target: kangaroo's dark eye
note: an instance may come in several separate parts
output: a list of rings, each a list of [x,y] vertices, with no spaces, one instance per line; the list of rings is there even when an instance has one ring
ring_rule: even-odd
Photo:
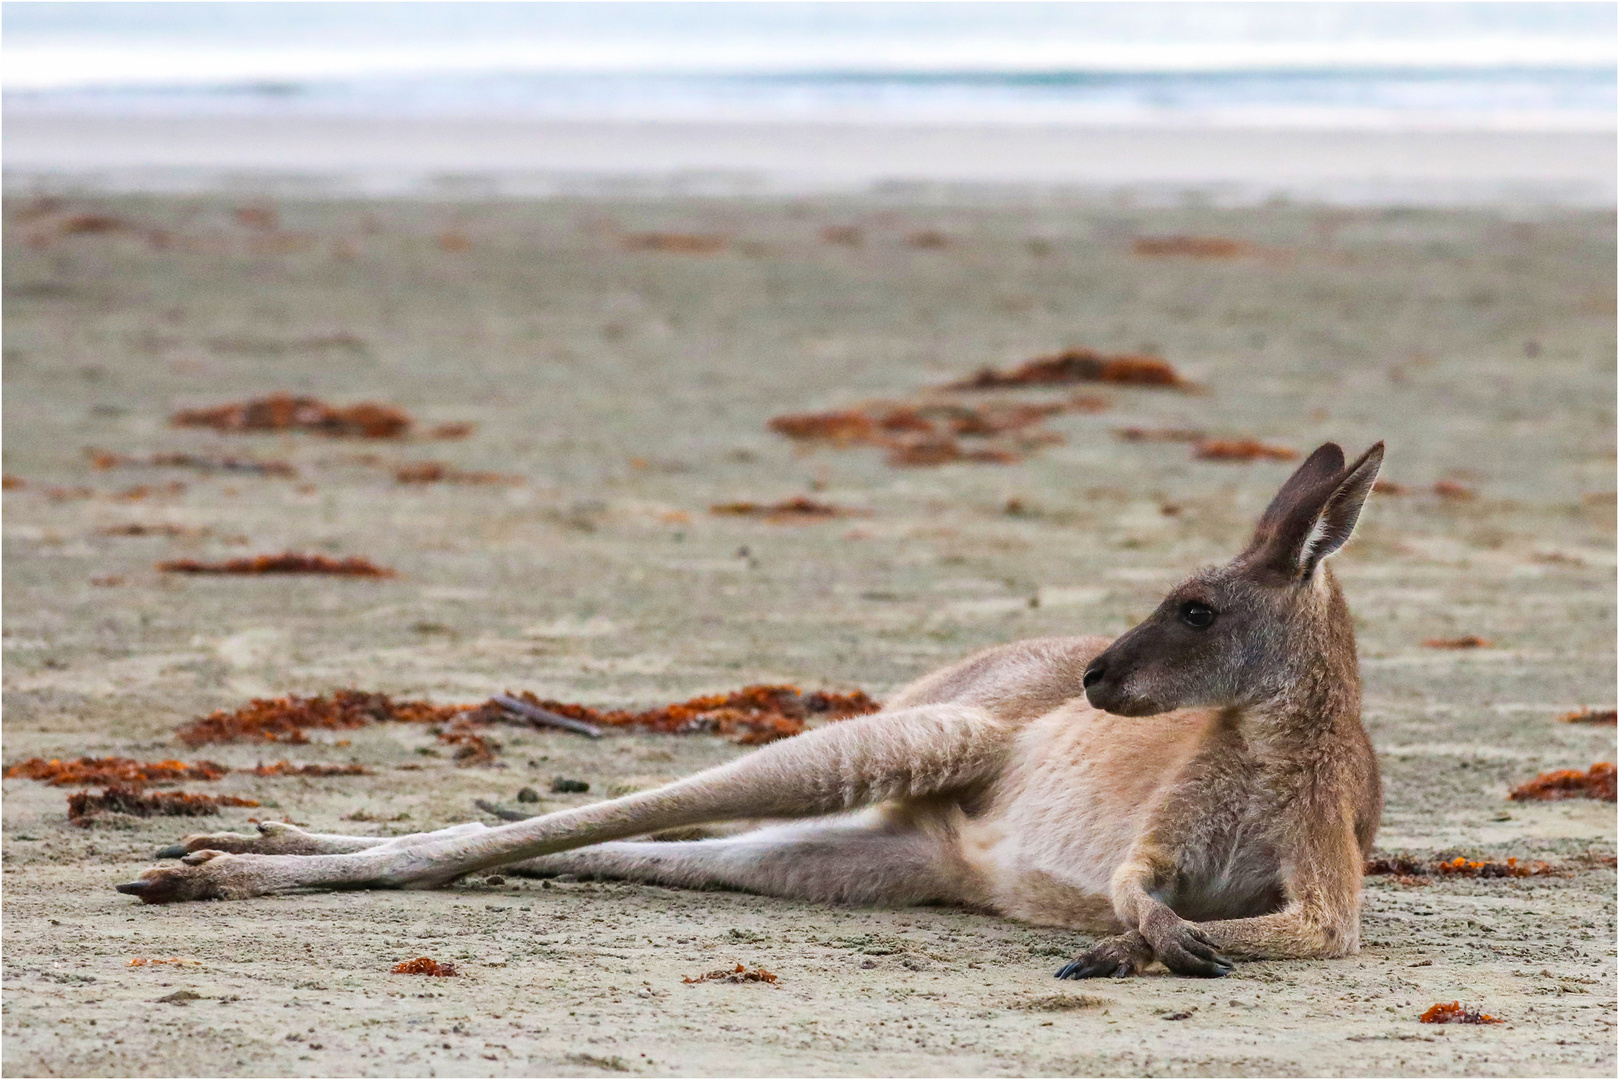
[[[1194,601],[1183,603],[1180,610],[1180,616],[1183,622],[1194,629],[1206,629],[1214,623],[1217,614],[1214,609],[1205,604]]]

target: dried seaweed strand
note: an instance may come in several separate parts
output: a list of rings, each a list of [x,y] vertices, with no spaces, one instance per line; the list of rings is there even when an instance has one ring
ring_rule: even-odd
[[[249,575],[306,574],[371,578],[386,578],[395,576],[395,571],[376,565],[363,556],[334,559],[320,555],[289,553],[266,555],[215,562],[204,562],[190,559],[159,562],[156,567],[161,571],[197,575]]]
[[[82,827],[88,826],[91,816],[104,813],[119,813],[142,817],[163,816],[209,816],[218,814],[221,807],[256,807],[261,804],[254,800],[224,795],[208,795],[183,792],[159,792],[144,794],[136,788],[113,784],[97,795],[85,789],[68,797],[68,816],[70,823]]]

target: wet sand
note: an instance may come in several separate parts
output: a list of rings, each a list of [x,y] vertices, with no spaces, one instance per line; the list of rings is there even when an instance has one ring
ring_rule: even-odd
[[[187,789],[259,799],[215,818],[66,822],[65,789],[4,781],[4,1070],[8,1075],[1047,1074],[1612,1075],[1614,1068],[1615,811],[1607,802],[1507,803],[1510,787],[1543,771],[1614,760],[1614,730],[1557,723],[1570,708],[1614,703],[1614,286],[1610,212],[1137,207],[1124,201],[926,206],[898,199],[278,203],[274,229],[232,199],[202,196],[5,205],[5,474],[5,706],[4,757],[107,755],[366,764],[373,775],[315,779],[235,774]],[[1056,983],[1050,974],[1089,938],[948,909],[863,910],[608,883],[471,880],[440,892],[315,894],[153,909],[113,892],[179,834],[283,815],[323,831],[395,834],[481,817],[472,802],[539,788],[542,811],[646,786],[746,751],[714,738],[502,733],[501,768],[458,768],[429,731],[399,724],[317,736],[309,746],[181,746],[179,724],[254,696],[355,687],[455,703],[510,689],[603,705],[649,704],[763,681],[888,694],[913,677],[978,647],[1025,636],[1125,630],[1185,571],[1233,554],[1289,466],[1194,461],[1186,444],[1121,441],[1124,426],[1203,429],[1297,448],[1388,440],[1386,476],[1408,492],[1377,496],[1338,566],[1361,634],[1366,715],[1388,788],[1380,850],[1551,860],[1561,877],[1367,884],[1362,954],[1342,961],[1244,963],[1227,979]],[[1068,346],[1162,354],[1207,392],[1094,387],[1109,407],[1046,422],[1062,439],[1015,463],[894,469],[875,448],[803,450],[765,429],[771,415],[886,399]],[[419,423],[474,422],[467,440],[368,441],[170,428],[170,412],[279,391],[398,404]],[[157,561],[286,551],[373,558],[394,579],[190,578],[157,572]],[[293,478],[134,465],[94,469],[87,446],[131,457],[183,453],[285,460]],[[711,504],[802,495],[866,513],[796,526],[709,514]],[[1133,240],[1187,234],[1241,240],[1232,258],[1142,257]],[[427,460],[518,477],[513,483],[401,485],[396,467]],[[723,237],[711,254],[634,250],[625,238],[658,230]],[[1455,999],[1508,1020],[1501,1026],[1420,1026],[1422,1010]],[[739,962],[771,969],[778,984],[683,984],[682,978]],[[387,974],[392,963],[425,954],[461,966],[453,980]],[[93,211],[130,227],[66,233],[63,221]],[[1488,647],[1443,651],[1422,642],[1473,634]],[[555,775],[589,781],[587,795],[550,795]],[[861,243],[827,243],[822,230],[852,225]],[[1004,396],[1060,401],[1066,389]]]
[[[77,113],[13,102],[4,113],[8,190],[18,192],[37,174],[83,186],[143,191],[280,184],[290,194],[324,189],[357,194],[431,194],[437,197],[609,193],[742,195],[911,190],[926,199],[940,186],[968,186],[991,198],[1007,189],[1112,191],[1127,187],[1171,204],[1187,189],[1222,202],[1253,203],[1274,197],[1340,204],[1460,205],[1553,204],[1612,208],[1617,154],[1613,130],[1255,128],[1214,123],[1013,125],[564,120],[518,118],[287,116],[215,117]]]

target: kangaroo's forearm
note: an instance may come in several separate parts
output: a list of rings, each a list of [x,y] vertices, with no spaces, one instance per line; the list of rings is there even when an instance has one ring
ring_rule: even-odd
[[[1273,914],[1250,918],[1204,922],[1195,924],[1223,953],[1233,958],[1246,960],[1324,958],[1348,955],[1359,950],[1358,916],[1327,920],[1311,914],[1298,905]]]

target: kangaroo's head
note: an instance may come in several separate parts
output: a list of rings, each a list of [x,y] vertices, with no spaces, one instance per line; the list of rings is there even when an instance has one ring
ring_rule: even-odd
[[[1352,626],[1342,594],[1323,561],[1348,541],[1384,457],[1381,441],[1346,468],[1342,448],[1329,442],[1315,451],[1284,484],[1259,521],[1250,545],[1228,565],[1198,572],[1172,590],[1150,617],[1117,639],[1088,666],[1082,681],[1093,706],[1121,716],[1143,716],[1189,707],[1250,707],[1281,697],[1303,675],[1314,672],[1356,680]]]

